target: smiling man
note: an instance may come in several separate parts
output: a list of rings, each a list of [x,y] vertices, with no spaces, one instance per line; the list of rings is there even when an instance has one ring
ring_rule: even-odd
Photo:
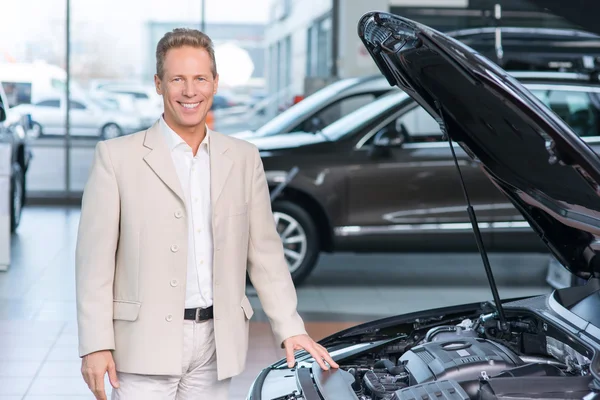
[[[246,271],[254,285],[278,341],[286,350],[288,364],[293,367],[295,350],[304,349],[311,353],[323,368],[338,367],[325,349],[310,338],[297,311],[297,298],[284,256],[282,244],[275,227],[264,170],[256,146],[212,131],[206,127],[206,117],[218,87],[218,77],[212,42],[206,35],[196,30],[178,29],[163,36],[157,47],[156,90],[164,99],[164,114],[149,130],[98,143],[90,176],[84,192],[76,255],[77,308],[82,375],[97,399],[105,399],[104,375],[108,373],[114,399],[227,399],[231,377],[241,373],[246,361],[249,321],[254,312],[245,293]]]

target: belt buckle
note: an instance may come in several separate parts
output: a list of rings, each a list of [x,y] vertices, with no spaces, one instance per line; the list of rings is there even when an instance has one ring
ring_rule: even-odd
[[[200,314],[201,308],[196,308],[195,318],[195,322],[197,323],[201,322],[200,318]]]

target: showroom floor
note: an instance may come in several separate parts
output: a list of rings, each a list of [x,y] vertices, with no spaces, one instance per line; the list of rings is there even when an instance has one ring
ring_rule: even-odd
[[[79,214],[78,207],[26,207],[21,227],[12,244],[12,264],[8,272],[0,273],[0,400],[59,400],[93,399],[80,375],[76,332],[74,293],[74,252]],[[363,255],[343,254],[339,255],[324,255],[312,276],[298,289],[299,309],[312,336],[319,338],[360,322],[426,308],[486,300],[491,297],[478,254],[453,254]],[[502,297],[514,297],[545,292],[549,290],[544,281],[547,256],[538,254],[491,255],[490,259]],[[261,368],[283,356],[271,333],[254,291],[250,287],[248,295],[256,311],[251,327],[251,341],[246,372],[233,380],[231,399],[244,399],[250,384]]]

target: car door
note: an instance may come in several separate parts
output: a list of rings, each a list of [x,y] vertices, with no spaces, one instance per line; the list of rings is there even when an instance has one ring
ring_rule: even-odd
[[[100,132],[99,119],[98,111],[94,107],[79,101],[71,100],[70,103],[71,108],[70,112],[71,134],[78,136],[98,136]]]
[[[37,124],[41,127],[41,132],[46,135],[64,135],[65,125],[65,112],[60,106],[60,101],[57,97],[56,99],[47,99],[34,104],[31,108],[32,121],[34,125]]]
[[[439,124],[422,108],[411,101],[410,105],[361,137],[356,143],[348,173],[348,200],[347,225],[374,232],[400,234],[452,232],[463,232],[468,234],[472,241],[472,230],[466,208],[466,201],[449,144],[440,131]],[[489,231],[498,214],[497,207],[500,194],[480,169],[479,165],[470,158],[456,143],[454,147],[471,202],[474,206],[482,232]]]

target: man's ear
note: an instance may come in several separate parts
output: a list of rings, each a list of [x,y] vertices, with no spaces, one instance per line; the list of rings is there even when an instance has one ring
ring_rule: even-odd
[[[154,81],[157,94],[162,95],[163,93],[162,86],[162,82],[160,78],[156,73],[154,76]]]
[[[215,77],[214,84],[214,90],[213,95],[217,93],[218,89],[219,80],[219,76],[218,73]]]

